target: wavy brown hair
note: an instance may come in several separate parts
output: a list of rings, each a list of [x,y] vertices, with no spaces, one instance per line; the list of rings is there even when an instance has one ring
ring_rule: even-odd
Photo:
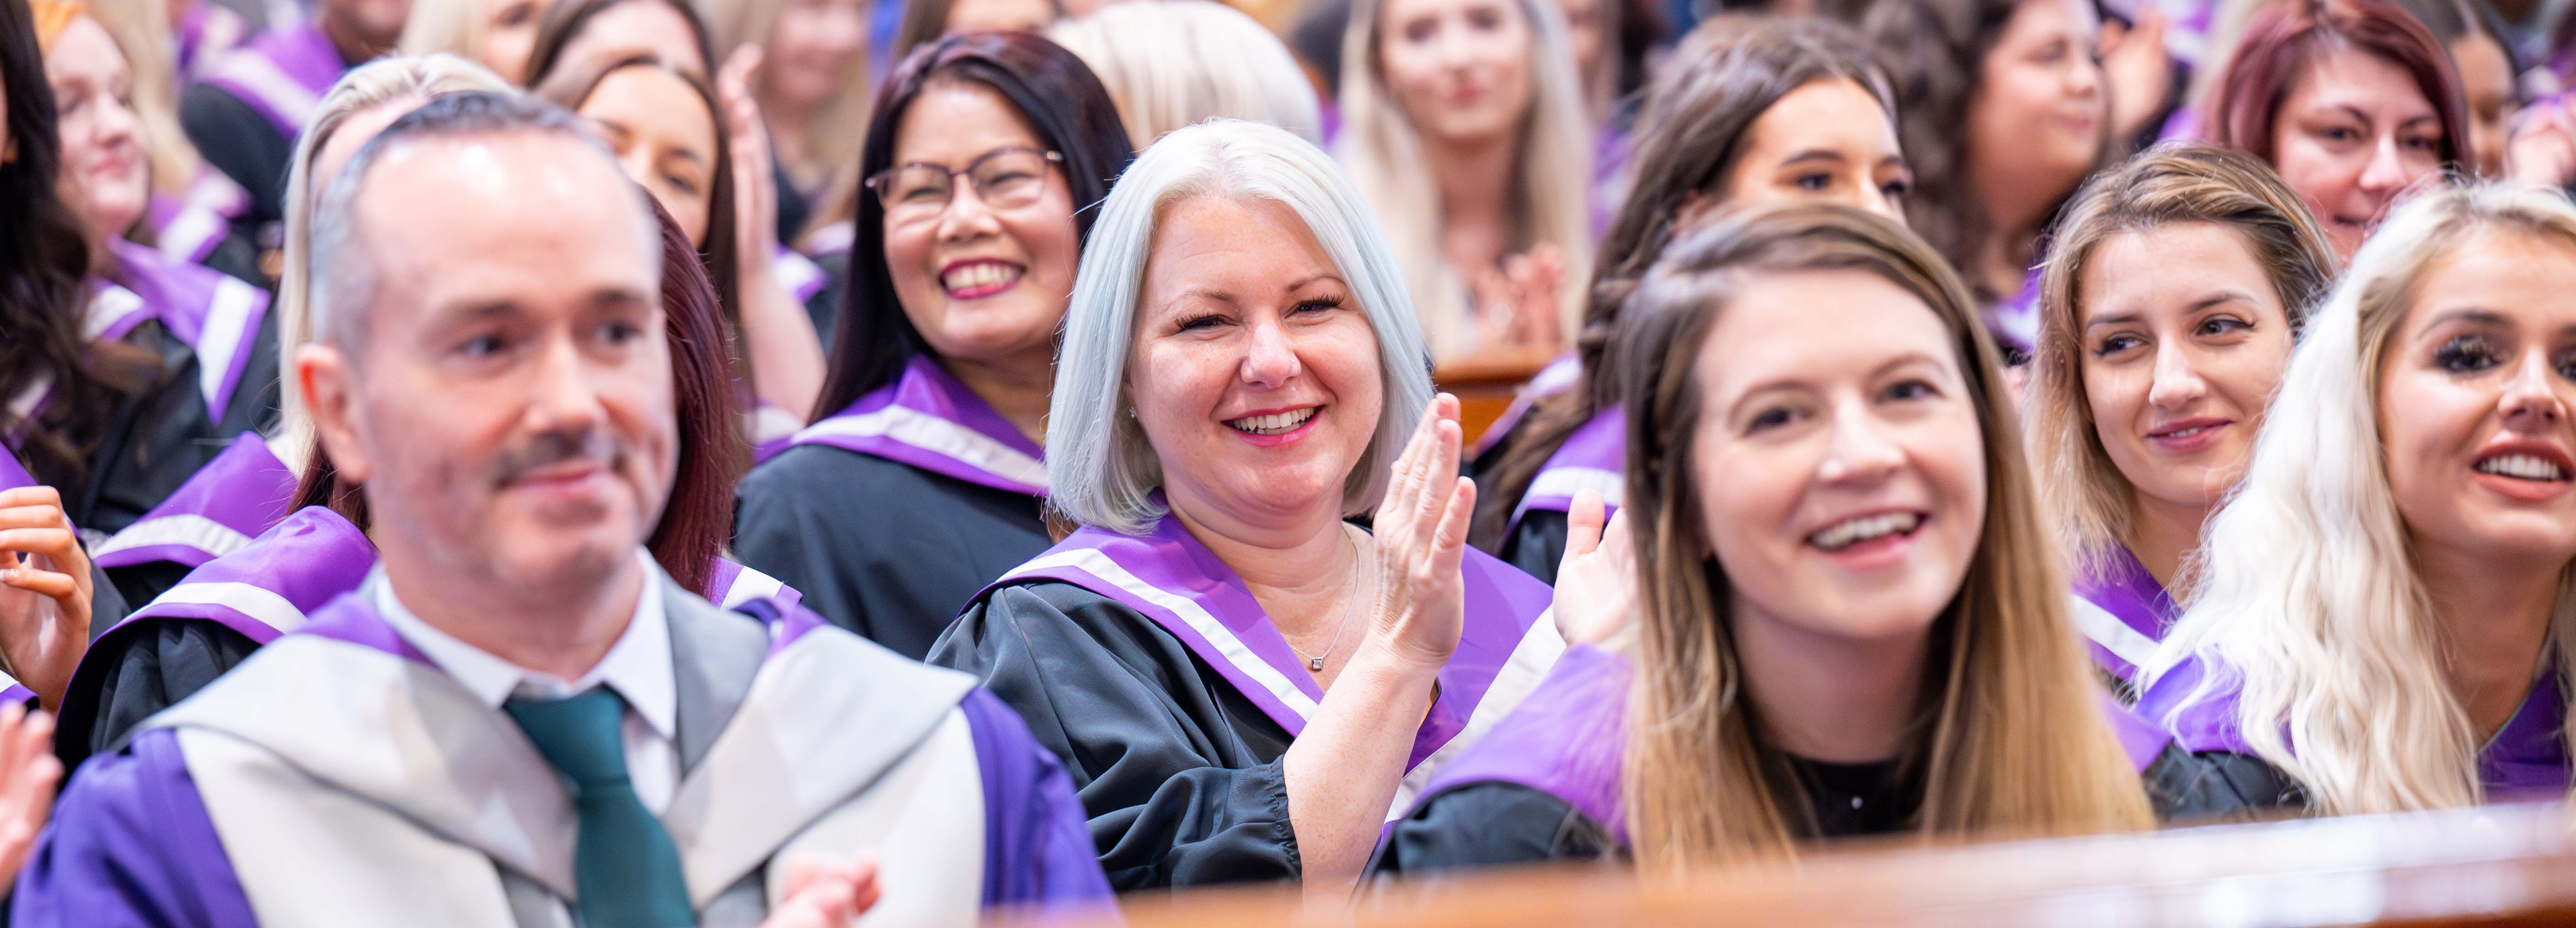
[[[1693,372],[1715,322],[1750,280],[1772,274],[1835,270],[1874,274],[1914,295],[1941,317],[1976,409],[1989,488],[1977,547],[1961,588],[1934,624],[1915,734],[1900,760],[1925,786],[1914,829],[1948,838],[2079,834],[2147,828],[2153,823],[2138,775],[2102,717],[2097,690],[2067,611],[2065,585],[2050,536],[2038,517],[2030,472],[2018,447],[2012,403],[2001,382],[1999,354],[1956,273],[1928,244],[1891,220],[1839,205],[1795,205],[1721,217],[1676,245],[1651,270],[1623,313],[1616,344],[1628,362],[1619,376],[1628,429],[1627,504],[1636,532],[1641,621],[1623,770],[1626,825],[1641,870],[1667,879],[1700,866],[1794,853],[1794,843],[1815,830],[1797,815],[1809,806],[1782,750],[1766,742],[1733,636],[1728,577],[1704,531],[1692,448],[1702,403]]]
[[[1528,415],[1528,425],[1507,438],[1494,465],[1479,478],[1484,488],[1471,541],[1489,552],[1500,552],[1511,515],[1546,461],[1572,433],[1616,401],[1617,379],[1608,349],[1621,304],[1672,239],[1683,209],[1692,202],[1722,198],[1745,148],[1750,127],[1782,97],[1818,80],[1848,80],[1868,90],[1893,117],[1893,101],[1884,77],[1861,38],[1847,27],[1822,19],[1760,18],[1729,14],[1705,21],[1686,36],[1648,91],[1640,118],[1630,191],[1599,246],[1574,347],[1581,365],[1576,385],[1541,399]]]
[[[2038,474],[2042,507],[2079,566],[2092,567],[2130,537],[2134,487],[2103,450],[2083,382],[2081,282],[2097,246],[2117,235],[2189,223],[2214,224],[2231,230],[2265,269],[2295,336],[2304,326],[2309,309],[2327,294],[2341,262],[2302,200],[2262,160],[2243,152],[2203,144],[2151,151],[2095,178],[2072,201],[2042,275],[2035,361],[2025,406],[2030,421],[2024,440]]]

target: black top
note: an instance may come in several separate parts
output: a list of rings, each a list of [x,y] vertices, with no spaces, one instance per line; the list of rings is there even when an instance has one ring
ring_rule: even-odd
[[[259,110],[216,84],[199,83],[189,86],[182,95],[179,115],[183,131],[205,159],[250,194],[251,208],[236,220],[236,227],[263,248],[278,244],[259,241],[261,234],[282,222],[282,206],[296,139],[278,133],[274,124]]]
[[[809,318],[813,325],[826,357],[830,356],[840,308],[850,281],[849,251],[834,251],[811,257],[824,274],[824,284],[805,304]]]
[[[1292,741],[1290,734],[1154,620],[1091,590],[1053,580],[1000,587],[973,605],[932,649],[930,662],[976,674],[986,688],[1022,715],[1036,739],[1063,760],[1089,817],[1092,836],[1112,887],[1122,890],[1297,879],[1302,871],[1280,761]]]
[[[970,483],[874,456],[820,444],[790,448],[754,469],[739,485],[734,547],[738,560],[802,592],[804,604],[837,624],[908,657],[920,659],[979,589],[1052,546],[1035,497]]]
[[[200,391],[197,359],[186,344],[170,334],[157,320],[144,322],[122,340],[159,356],[162,365],[153,386],[118,403],[85,472],[75,475],[54,467],[35,467],[31,476],[62,491],[69,520],[95,539],[125,529],[169,496],[243,432],[266,430],[277,422],[280,390],[275,313],[265,314],[240,379],[222,419],[214,420]]]
[[[94,754],[114,753],[145,719],[197,692],[250,657],[260,644],[218,622],[160,617],[109,630],[104,623],[74,677],[59,708],[54,751],[68,772]]]
[[[1372,873],[1416,875],[1443,870],[1620,857],[1626,854],[1605,828],[1553,794],[1512,782],[1486,781],[1458,785],[1432,795],[1397,825],[1371,865]],[[2266,810],[2303,805],[2295,786],[2274,769],[2256,759],[2220,752],[2192,754],[2170,746],[2143,775],[2148,796],[2160,822],[2189,822],[2248,818]],[[1906,830],[1920,803],[1920,790],[1893,781],[1895,764],[1840,765],[1790,759],[1806,786],[1820,839],[1885,834]]]
[[[1526,512],[1506,535],[1496,556],[1553,586],[1568,542],[1570,519],[1566,512],[1534,509]]]

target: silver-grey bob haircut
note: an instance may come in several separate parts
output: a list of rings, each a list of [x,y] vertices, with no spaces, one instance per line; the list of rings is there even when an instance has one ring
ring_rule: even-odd
[[[1093,227],[1071,295],[1048,419],[1047,459],[1051,507],[1075,522],[1130,534],[1144,534],[1164,513],[1151,494],[1164,483],[1158,459],[1137,421],[1125,414],[1127,369],[1144,272],[1161,218],[1172,205],[1196,197],[1278,202],[1298,214],[1342,275],[1377,338],[1384,400],[1375,435],[1344,483],[1344,514],[1367,511],[1382,497],[1394,459],[1433,396],[1428,358],[1401,267],[1380,231],[1375,216],[1337,164],[1316,145],[1274,126],[1234,120],[1214,120],[1174,131],[1149,146],[1117,181]]]
[[[367,317],[381,281],[374,254],[369,253],[358,211],[367,172],[378,159],[398,146],[429,139],[526,133],[558,136],[576,141],[599,156],[622,179],[624,175],[606,146],[594,137],[578,117],[551,103],[514,91],[476,92],[443,95],[400,117],[363,146],[330,182],[312,220],[310,309],[315,338],[335,345],[354,360],[364,349]],[[646,255],[658,278],[661,255],[658,220],[644,190],[630,183],[622,184],[640,218],[636,246]]]

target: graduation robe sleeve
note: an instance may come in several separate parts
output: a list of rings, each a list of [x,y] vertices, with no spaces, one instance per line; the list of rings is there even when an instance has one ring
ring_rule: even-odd
[[[1070,583],[1043,582],[998,588],[969,609],[931,651],[930,663],[970,672],[1024,720],[1038,743],[1062,758],[1089,820],[1089,839],[1112,886],[1120,891],[1256,880],[1294,880],[1302,872],[1280,761],[1290,742],[1288,734],[1145,615]]]
[[[1463,785],[1436,795],[1394,826],[1370,867],[1373,874],[1416,876],[1448,870],[1603,858],[1611,845],[1606,830],[1556,795],[1517,783],[1489,781]]]
[[[1036,498],[954,479],[886,459],[829,446],[808,445],[789,448],[753,470],[739,485],[734,547],[738,560],[802,592],[804,605],[841,626],[909,658],[919,660],[982,587],[1050,547]]]
[[[59,712],[54,749],[67,770],[79,769],[85,760],[114,751],[144,720],[193,694],[250,657],[261,645],[218,622],[170,618],[144,620],[110,631],[94,641],[82,667],[101,666],[102,672],[77,674]]]
[[[30,854],[12,895],[10,924],[19,928],[86,928],[90,926],[154,926],[158,928],[251,928],[258,924],[181,755],[175,734],[165,730],[140,738],[132,748],[82,768],[57,803],[51,822]]]
[[[1111,894],[1092,849],[1083,811],[1063,768],[1054,755],[1038,746],[1016,714],[988,692],[977,688],[961,704],[975,745],[987,806],[983,906],[1049,906],[1109,901]]]

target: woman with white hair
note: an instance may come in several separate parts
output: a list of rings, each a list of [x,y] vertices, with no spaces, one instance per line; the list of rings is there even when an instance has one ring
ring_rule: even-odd
[[[1131,137],[1140,148],[1181,127],[1216,118],[1240,119],[1279,126],[1311,142],[1323,143],[1320,109],[1315,90],[1283,42],[1251,16],[1215,0],[1163,0],[1114,4],[1077,19],[1062,20],[1047,30],[1048,37],[1080,56],[1110,91]]]
[[[1559,10],[1544,0],[1361,0],[1353,8],[1344,47],[1337,152],[1365,199],[1378,207],[1434,357],[1441,361],[1499,354],[1544,360],[1557,353],[1572,331],[1592,252],[1587,192],[1592,180],[1589,126]]]
[[[2576,207],[2554,191],[2486,185],[2433,193],[2402,206],[2356,254],[2343,282],[2317,311],[2288,368],[2238,495],[2212,519],[2203,548],[2207,567],[2197,596],[2148,669],[2141,713],[2166,723],[2205,766],[2189,787],[2230,791],[2247,806],[2294,806],[2329,815],[2459,807],[2507,796],[2566,797],[2570,782],[2566,689],[2576,650],[2576,380]]]
[[[1298,878],[1327,895],[1350,887],[1386,820],[1434,771],[1509,708],[1561,651],[1543,584],[1463,544],[1475,488],[1455,475],[1460,441],[1456,399],[1433,396],[1400,271],[1358,194],[1320,150],[1276,127],[1222,120],[1178,130],[1147,150],[1115,186],[1093,231],[1073,293],[1048,423],[1049,507],[1084,527],[984,590],[932,649],[930,662],[973,672],[1065,760],[1088,812],[1103,866],[1119,889]],[[1375,509],[1367,531],[1345,521]]]

